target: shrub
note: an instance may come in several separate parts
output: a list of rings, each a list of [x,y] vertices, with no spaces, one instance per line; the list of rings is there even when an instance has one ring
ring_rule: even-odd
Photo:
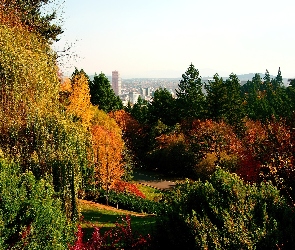
[[[279,247],[286,249],[294,249],[295,243],[293,236],[295,232],[294,226],[294,213],[293,208],[289,207],[286,202],[280,195],[278,190],[269,183],[263,183],[259,186],[255,185],[246,184],[238,177],[220,169],[218,169],[207,182],[192,182],[188,181],[184,184],[180,184],[166,196],[166,200],[170,206],[165,215],[159,220],[155,236],[155,249],[178,247],[182,249],[276,249]]]
[[[1,159],[0,167],[0,249],[63,249],[67,249],[68,244],[74,240],[74,227],[68,221],[65,214],[62,209],[62,205],[60,201],[54,197],[54,191],[51,185],[43,179],[37,181],[31,172],[20,173],[18,165],[11,163],[7,163]]]
[[[123,209],[130,210],[130,211],[146,213],[153,214],[160,214],[164,211],[165,205],[163,202],[159,201],[154,201],[150,200],[134,195],[135,194],[117,192],[112,190],[109,190],[108,196],[106,191],[102,189],[101,190],[97,190],[94,192],[86,192],[86,196],[87,198],[96,202],[105,203],[106,199],[106,195],[107,196],[109,205],[111,205]]]

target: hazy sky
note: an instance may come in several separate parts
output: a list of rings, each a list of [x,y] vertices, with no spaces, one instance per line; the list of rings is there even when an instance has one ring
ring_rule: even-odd
[[[222,76],[227,76],[232,72],[236,74],[257,73],[264,73],[267,68],[272,75],[276,75],[279,66],[284,77],[295,77],[295,0],[250,0],[244,1],[236,0],[139,0],[66,0],[63,6],[63,27],[65,31],[61,37],[61,41],[55,45],[58,49],[62,49],[64,43],[75,43],[71,50],[71,54],[76,54],[75,60],[69,59],[63,62],[69,67],[64,68],[65,74],[71,73],[75,67],[84,69],[88,75],[102,72],[110,76],[112,70],[119,70],[122,78],[143,77],[180,77],[186,70],[191,62],[199,69],[201,76],[213,76],[215,72]]]

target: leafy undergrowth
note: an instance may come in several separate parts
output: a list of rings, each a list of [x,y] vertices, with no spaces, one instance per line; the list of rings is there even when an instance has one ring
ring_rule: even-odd
[[[111,229],[115,228],[116,222],[120,221],[122,217],[130,216],[131,222],[131,227],[132,231],[144,236],[150,234],[153,230],[156,220],[156,216],[152,215],[145,214],[132,212],[125,210],[117,209],[113,207],[109,206],[103,205],[89,201],[79,200],[80,209],[83,217],[80,224],[84,235],[83,239],[86,240],[90,239],[95,227],[100,228],[102,233],[103,233]]]
[[[145,195],[146,199],[154,201],[159,201],[163,196],[163,192],[161,190],[148,186],[147,186],[140,184],[136,184],[137,188]]]

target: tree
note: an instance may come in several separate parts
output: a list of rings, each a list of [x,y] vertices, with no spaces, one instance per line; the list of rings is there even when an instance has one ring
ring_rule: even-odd
[[[290,118],[293,117],[295,109],[295,79],[289,79],[290,83],[286,90],[287,95],[289,100],[291,101],[289,103],[290,107]]]
[[[268,88],[263,82],[260,76],[260,74],[255,74],[255,75],[250,82],[249,80],[245,85],[242,86],[242,91],[244,99],[246,112],[247,116],[251,119],[256,120],[265,120],[270,117],[273,112],[268,104],[267,100],[265,97],[267,92],[266,88]]]
[[[234,126],[237,128],[241,126],[242,120],[244,115],[243,112],[243,103],[241,93],[241,89],[240,82],[237,76],[233,72],[225,82],[218,74],[215,74],[213,78],[215,80],[209,82],[208,84],[205,84],[206,93],[207,113],[207,117],[214,120],[218,121],[223,120],[229,124]]]
[[[100,186],[108,192],[114,185],[116,181],[120,180],[124,173],[122,157],[123,150],[124,144],[120,134],[118,134],[111,130],[109,130],[102,126],[98,125],[91,126],[91,132],[92,136],[94,157],[95,170],[95,177],[96,185]],[[108,204],[108,198],[107,201]]]
[[[181,80],[176,91],[177,99],[177,106],[180,118],[180,119],[193,118],[202,118],[204,115],[204,107],[205,97],[202,91],[202,85],[201,78],[199,75],[199,71],[195,68],[193,64],[190,65],[186,72],[182,76],[182,80]]]
[[[151,104],[149,107],[150,118],[149,118],[152,123],[156,123],[159,119],[160,120],[165,124],[169,126],[175,125],[176,121],[175,102],[175,100],[172,95],[166,88],[164,89],[160,88],[155,91],[153,99]]]
[[[69,218],[76,214],[75,203],[77,196],[77,191],[81,183],[80,169],[86,167],[87,157],[87,149],[88,131],[79,124],[73,121],[59,102],[59,92],[60,80],[57,74],[56,58],[47,41],[39,36],[20,25],[14,26],[1,22],[0,29],[0,123],[0,149],[4,156],[18,163],[23,172],[32,171],[38,180],[50,176],[55,190],[61,200]],[[0,17],[2,14],[0,9]]]
[[[73,74],[73,76],[71,80],[72,82],[72,91],[69,97],[69,104],[66,108],[68,113],[72,114],[74,116],[74,120],[81,120],[82,124],[87,127],[90,125],[90,122],[93,116],[93,113],[91,107],[89,89],[88,80],[84,73],[82,72],[77,74]]]
[[[149,120],[149,108],[150,104],[146,100],[142,99],[139,95],[139,97],[137,101],[133,106],[130,112],[133,117],[141,124],[147,124]]]
[[[47,4],[51,2],[50,0],[0,0],[0,10],[5,13],[2,19],[4,19],[5,15],[16,20],[11,20],[11,22],[19,22],[30,30],[40,35],[49,42],[58,41],[58,35],[63,33],[61,26],[52,23],[52,21],[56,20],[56,11],[45,15],[43,15],[41,9]]]
[[[259,74],[255,74],[252,80],[247,82],[242,88],[244,96],[246,105],[247,114],[250,119],[260,120],[264,121],[272,119],[272,117],[278,118],[283,117],[290,117],[291,115],[290,101],[287,89],[283,85],[281,73],[280,68],[276,77],[277,78],[271,79],[268,71],[266,70],[265,76],[262,80]]]
[[[286,89],[283,84],[283,79],[282,77],[280,68],[279,67],[277,75],[275,79],[272,79],[271,84],[272,89],[271,90],[267,96],[270,104],[273,108],[274,113],[274,117],[278,118],[283,117],[290,117],[291,115],[290,99],[288,97]]]
[[[94,79],[95,80],[91,81],[89,87],[90,87],[91,103],[94,105],[98,105],[99,108],[108,113],[108,112],[116,110],[119,110],[123,108],[123,106],[122,102],[118,96],[116,96],[107,77],[102,72],[98,75],[95,74]]]
[[[125,160],[128,168],[128,165],[137,164],[142,160],[143,151],[145,150],[145,137],[143,127],[132,115],[124,110],[116,110],[118,111],[111,112],[110,115],[115,120],[122,131],[122,135],[126,148],[126,152],[125,150],[126,155]]]
[[[231,125],[235,127],[235,129],[240,130],[242,126],[242,120],[244,117],[244,113],[243,102],[241,94],[241,89],[240,82],[238,78],[233,72],[225,82],[225,88],[227,92],[226,98],[225,113],[225,121]]]
[[[208,84],[205,84],[206,94],[206,101],[207,117],[210,119],[217,120],[221,120],[225,118],[224,116],[226,111],[226,90],[225,86],[224,81],[218,74],[215,74],[213,78],[214,79],[213,81],[209,81]]]

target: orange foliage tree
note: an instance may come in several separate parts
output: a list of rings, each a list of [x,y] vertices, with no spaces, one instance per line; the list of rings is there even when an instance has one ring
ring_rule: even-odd
[[[209,175],[215,170],[216,166],[219,166],[226,169],[230,171],[234,171],[237,167],[241,156],[242,150],[242,144],[240,140],[234,132],[233,128],[229,125],[222,121],[221,122],[217,122],[210,120],[194,120],[191,125],[190,129],[187,133],[187,137],[190,143],[190,148],[194,155],[195,161],[195,170],[196,174],[206,178]]]
[[[95,125],[91,127],[92,140],[93,144],[93,154],[95,167],[94,171],[96,184],[100,186],[107,191],[113,187],[116,181],[120,180],[124,172],[122,157],[122,152],[124,145],[123,141],[120,135],[111,130],[107,129],[103,126]]]

